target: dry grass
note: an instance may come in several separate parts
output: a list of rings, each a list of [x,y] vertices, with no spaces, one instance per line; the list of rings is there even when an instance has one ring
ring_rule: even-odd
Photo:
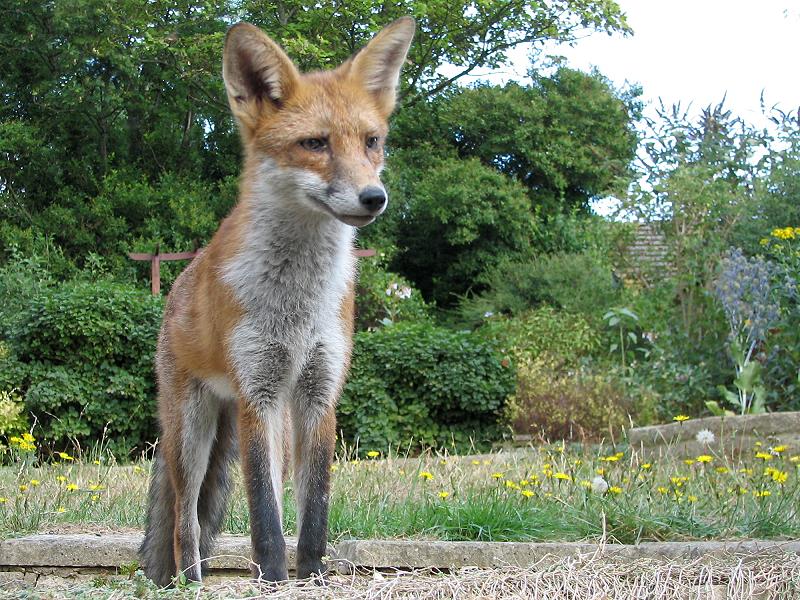
[[[138,597],[187,599],[235,598],[239,599],[267,597],[271,600],[364,600],[412,599],[419,600],[461,599],[616,600],[646,599],[663,600],[789,600],[800,598],[800,557],[786,555],[781,561],[763,559],[745,563],[734,561],[719,564],[681,563],[648,560],[615,562],[593,556],[544,561],[528,568],[464,569],[449,573],[424,571],[406,572],[378,572],[329,576],[322,584],[292,582],[273,586],[259,586],[243,579],[227,579],[200,586],[191,586],[169,591],[158,591],[139,575],[128,578],[112,578],[79,584],[55,581],[48,585],[39,585],[25,596],[69,599]],[[19,597],[20,591],[7,588],[0,596]]]

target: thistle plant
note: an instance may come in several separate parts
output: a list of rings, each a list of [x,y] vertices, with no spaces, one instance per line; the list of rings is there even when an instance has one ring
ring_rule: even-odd
[[[768,261],[757,257],[747,259],[740,249],[734,248],[721,261],[719,276],[715,284],[714,293],[722,306],[728,322],[730,347],[735,363],[736,377],[734,381],[736,393],[721,386],[720,390],[727,401],[737,407],[742,414],[765,412],[765,398],[766,394],[761,375],[762,365],[755,357],[754,353],[765,342],[770,330],[778,321],[780,314],[780,305],[773,282],[778,274],[776,267]],[[721,412],[716,403],[710,402],[706,405],[714,412]]]

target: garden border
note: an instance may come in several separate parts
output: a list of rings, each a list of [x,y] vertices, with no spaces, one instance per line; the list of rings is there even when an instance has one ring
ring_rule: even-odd
[[[591,557],[630,561],[643,559],[710,563],[733,559],[744,564],[769,557],[776,560],[789,555],[800,556],[800,540],[775,541],[771,540],[696,541],[676,542],[646,542],[636,545],[584,542],[551,542],[537,543],[515,542],[458,542],[415,540],[344,540],[328,549],[331,567],[341,573],[349,573],[355,569],[435,569],[448,570],[464,568],[526,567],[571,558]],[[136,553],[142,538],[142,534],[102,533],[84,534],[37,534],[0,541],[0,573],[9,574],[68,574],[115,572],[137,561]],[[222,535],[219,539],[209,566],[213,575],[239,575],[248,572],[250,545],[249,536]],[[293,566],[296,547],[296,538],[287,538],[287,560]]]

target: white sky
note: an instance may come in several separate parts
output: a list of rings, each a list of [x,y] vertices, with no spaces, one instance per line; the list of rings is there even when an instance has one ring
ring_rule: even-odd
[[[727,92],[726,104],[735,114],[756,125],[764,124],[758,102],[764,89],[766,106],[777,104],[785,110],[796,109],[800,104],[800,0],[617,0],[635,33],[627,38],[617,35],[594,34],[577,42],[574,47],[554,46],[549,53],[566,56],[569,66],[586,70],[595,66],[618,86],[627,81],[642,84],[644,101],[652,106],[660,96],[667,106],[679,101],[684,107],[690,102],[695,110],[720,101]],[[514,59],[515,64],[504,76],[518,79],[524,76],[529,61],[521,49]]]

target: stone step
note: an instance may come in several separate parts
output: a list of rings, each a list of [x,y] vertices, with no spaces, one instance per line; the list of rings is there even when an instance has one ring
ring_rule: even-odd
[[[759,540],[734,541],[645,542],[637,545],[605,544],[582,542],[563,543],[483,542],[457,542],[410,540],[343,540],[328,549],[332,565],[341,572],[350,572],[353,568],[448,569],[467,567],[489,568],[511,566],[524,568],[544,561],[583,556],[589,556],[620,560],[652,559],[718,562],[723,561],[743,562],[800,555],[800,541],[781,541]],[[43,568],[62,569],[66,568],[112,570],[137,562],[136,552],[143,538],[140,534],[37,534],[0,541],[0,571],[27,569],[33,571]],[[245,536],[221,535],[209,565],[212,571],[249,571],[250,539]],[[289,567],[295,566],[296,538],[286,538]]]

